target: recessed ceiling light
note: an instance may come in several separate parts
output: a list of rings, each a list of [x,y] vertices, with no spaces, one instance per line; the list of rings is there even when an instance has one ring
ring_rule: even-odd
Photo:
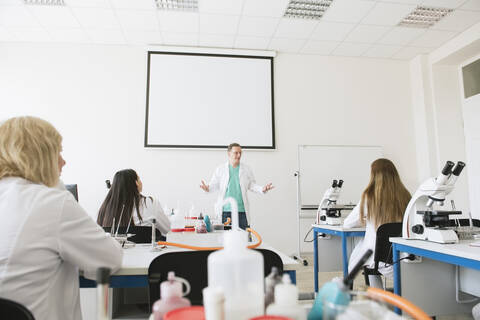
[[[187,11],[191,11],[195,12],[198,11],[198,0],[155,0],[157,8],[157,9],[162,10]]]
[[[64,0],[24,0],[24,3],[27,5],[35,5],[54,6],[65,6],[65,4]]]
[[[329,8],[333,0],[290,0],[289,4],[283,16],[289,18],[314,19],[320,19],[328,8]]]
[[[432,26],[444,17],[449,13],[453,11],[453,9],[447,8],[442,8],[422,6],[418,6],[397,25],[401,26],[421,28],[427,28]]]

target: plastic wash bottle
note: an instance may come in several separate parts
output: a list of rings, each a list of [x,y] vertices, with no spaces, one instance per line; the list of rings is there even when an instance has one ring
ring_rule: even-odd
[[[236,201],[229,197],[225,201],[230,203],[232,210],[232,230],[224,232],[224,248],[210,254],[208,258],[208,287],[220,287],[223,289],[225,298],[225,320],[245,320],[264,314],[264,293],[263,256],[258,252],[247,248],[247,233],[239,229],[238,218],[238,211]]]
[[[295,320],[306,320],[307,316],[306,311],[302,306],[298,304],[298,290],[296,286],[291,283],[290,277],[288,274],[284,274],[282,278],[282,283],[276,284],[274,291],[274,303],[270,304],[266,310],[266,314],[269,315],[285,316]]]
[[[160,288],[160,292],[161,298],[155,302],[153,306],[154,320],[162,320],[164,315],[168,312],[176,309],[185,307],[189,307],[191,304],[189,300],[183,297],[183,295],[187,295],[190,291],[190,286],[187,280],[182,278],[176,277],[174,272],[170,271],[168,274],[168,280],[161,283]],[[186,292],[182,292],[182,281],[186,286]]]

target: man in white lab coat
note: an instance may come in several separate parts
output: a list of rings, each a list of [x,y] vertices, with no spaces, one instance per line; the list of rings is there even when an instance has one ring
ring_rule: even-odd
[[[239,224],[240,228],[245,229],[251,224],[251,217],[249,213],[249,205],[247,193],[248,190],[258,193],[264,194],[273,188],[272,182],[263,186],[257,185],[250,167],[240,162],[242,151],[241,146],[237,143],[233,143],[228,146],[227,155],[228,153],[228,162],[219,166],[212,177],[208,185],[202,179],[200,188],[207,192],[212,192],[219,191],[216,206],[216,213],[222,210],[222,221],[225,222],[227,218],[231,218],[231,209],[229,204],[222,205],[224,199],[230,197],[236,200],[238,205],[239,217]]]

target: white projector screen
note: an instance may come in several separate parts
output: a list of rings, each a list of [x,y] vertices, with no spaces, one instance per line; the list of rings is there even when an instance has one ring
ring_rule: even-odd
[[[145,133],[145,147],[188,148],[224,148],[234,141],[246,148],[263,149],[275,149],[274,128],[273,84],[273,57],[167,52],[148,51],[147,95]]]

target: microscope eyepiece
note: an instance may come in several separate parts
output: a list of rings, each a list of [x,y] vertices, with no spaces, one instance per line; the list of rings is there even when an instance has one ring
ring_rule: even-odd
[[[451,161],[447,161],[443,169],[442,170],[442,174],[446,176],[450,175],[455,164]]]
[[[337,180],[333,180],[332,185],[331,187],[334,188],[338,187],[337,186]]]
[[[452,173],[453,175],[458,176],[459,176],[463,169],[464,169],[465,165],[465,163],[461,161],[458,161],[455,167],[453,168]]]
[[[342,188],[343,183],[344,181],[340,179],[337,185],[338,188]]]

